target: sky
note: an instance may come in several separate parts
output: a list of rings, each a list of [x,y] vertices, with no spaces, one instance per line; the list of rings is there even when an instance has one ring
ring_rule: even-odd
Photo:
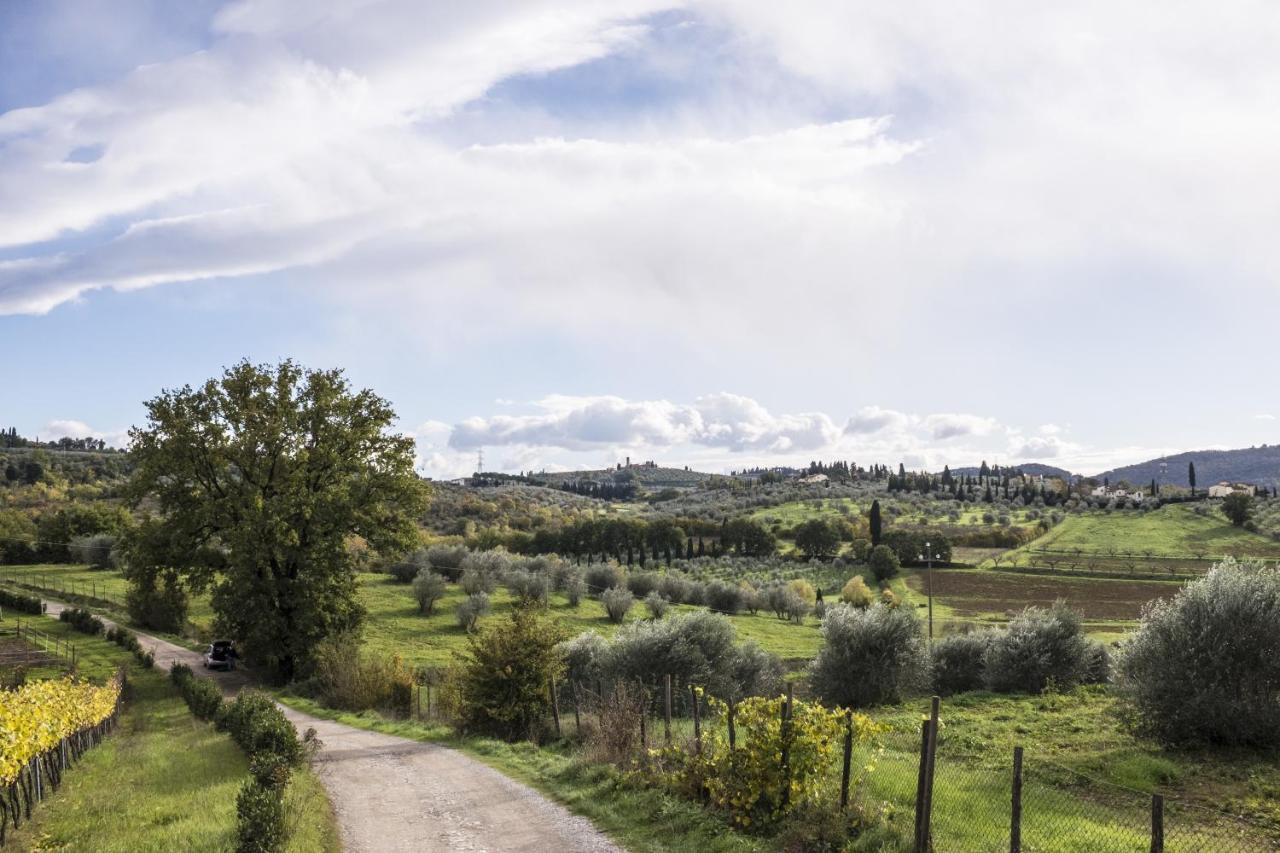
[[[1276,442],[1275,341],[1280,310],[1280,52],[1280,6],[1268,2],[876,3],[853,0],[624,0],[439,3],[416,0],[7,0],[0,4],[0,356],[5,364],[0,423],[40,437],[93,435],[118,444],[160,390],[201,382],[241,359],[338,368],[391,401],[429,477],[457,477],[475,469],[558,470],[611,465],[627,456],[715,471],[834,458],[922,467],[1038,461],[1086,474],[1172,452]]]

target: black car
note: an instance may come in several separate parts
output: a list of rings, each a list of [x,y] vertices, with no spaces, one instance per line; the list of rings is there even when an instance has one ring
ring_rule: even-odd
[[[208,646],[203,659],[205,669],[217,669],[234,670],[238,656],[233,642],[228,640],[216,640]]]

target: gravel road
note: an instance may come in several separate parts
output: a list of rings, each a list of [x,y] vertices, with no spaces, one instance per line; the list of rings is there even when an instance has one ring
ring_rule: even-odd
[[[495,853],[502,851],[538,851],[542,853],[621,853],[621,848],[612,843],[587,820],[574,815],[532,789],[453,749],[373,732],[314,717],[283,706],[285,714],[300,732],[314,726],[323,744],[313,766],[327,790],[339,824],[344,851],[403,851]],[[243,673],[207,672],[198,653],[145,634],[137,634],[146,649],[154,647],[158,665],[168,668],[174,661],[188,664],[196,674],[213,678],[229,696],[248,682]],[[64,607],[48,601],[48,614],[56,616]]]

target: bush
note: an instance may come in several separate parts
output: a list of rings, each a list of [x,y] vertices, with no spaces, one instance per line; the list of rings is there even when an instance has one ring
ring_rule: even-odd
[[[928,684],[929,659],[919,622],[912,611],[877,604],[863,611],[844,605],[831,608],[822,624],[823,643],[810,669],[810,680],[815,693],[827,704],[841,707],[858,708],[900,700]]]
[[[479,592],[468,595],[465,600],[458,605],[456,612],[456,616],[459,626],[469,632],[474,630],[481,616],[486,615],[490,609],[490,603],[489,596],[483,592]]]
[[[238,794],[236,803],[237,821],[237,853],[275,853],[284,849],[287,834],[283,796],[283,788],[275,785],[266,785],[251,777],[242,786]]]
[[[626,582],[626,586],[637,599],[644,599],[659,586],[659,575],[649,572],[639,572],[628,575]]]
[[[679,575],[669,572],[659,577],[657,591],[667,600],[674,603],[687,603],[690,591],[690,582]]]
[[[411,558],[401,561],[395,562],[388,566],[388,573],[397,583],[406,584],[411,583],[427,566],[421,565]]]
[[[1205,577],[1187,585],[1175,597],[1150,606],[1143,614],[1138,630],[1122,649],[1119,663],[1120,685],[1133,710],[1140,730],[1169,744],[1211,743],[1265,748],[1280,745],[1280,572],[1255,563],[1239,564],[1229,558],[1213,567]]]
[[[610,563],[600,563],[588,567],[585,573],[585,579],[588,590],[591,594],[598,595],[608,589],[625,586],[625,574],[620,566]]]
[[[547,577],[522,570],[512,571],[507,577],[506,584],[513,597],[522,605],[543,604],[547,603],[550,585]]]
[[[356,637],[344,634],[324,641],[316,647],[314,675],[310,681],[311,688],[322,702],[330,707],[343,710],[358,711],[378,709],[402,713],[408,713],[412,696],[413,676],[398,656],[386,657],[363,653]]]
[[[670,603],[655,590],[650,592],[644,599],[644,604],[652,619],[661,619],[666,615],[670,608]]]
[[[59,613],[59,620],[68,623],[78,632],[93,635],[104,634],[105,627],[103,622],[86,609],[74,608],[66,608]]]
[[[872,547],[871,542],[864,538],[855,538],[851,544],[851,553],[855,560],[861,562],[865,562]]]
[[[1091,645],[1082,632],[1079,616],[1061,601],[1049,609],[1029,607],[1011,621],[1007,629],[992,638],[984,659],[985,681],[988,688],[997,692],[1016,692],[1039,693],[1051,686],[1057,689],[1068,689],[1088,680],[1090,664],[1092,660]]]
[[[604,591],[601,595],[601,600],[609,620],[615,623],[621,623],[634,604],[634,598],[631,592],[624,587],[614,587]]]
[[[228,732],[245,753],[254,758],[273,756],[280,763],[288,767],[299,767],[304,757],[303,746],[294,728],[267,693],[254,689],[246,689],[241,692],[234,701],[226,705],[218,720],[218,728]],[[192,679],[192,683],[212,683],[202,679]]]
[[[73,538],[68,548],[71,558],[73,562],[88,564],[91,569],[99,570],[111,568],[113,564],[113,552],[117,543],[117,537],[105,534]]]
[[[563,638],[560,630],[543,611],[519,607],[504,621],[491,625],[471,640],[462,679],[462,723],[465,731],[492,735],[510,740],[533,738],[545,722],[549,711],[549,687],[552,679],[562,676],[564,666],[558,645]]]
[[[978,689],[984,684],[984,661],[992,635],[987,632],[972,632],[948,636],[937,641],[931,651],[934,691],[943,696]]]
[[[460,583],[463,589],[469,596],[482,595],[488,596],[496,589],[498,577],[482,570],[464,570],[461,576]]]
[[[594,631],[586,631],[571,639],[560,643],[559,650],[566,666],[565,675],[568,680],[584,684],[594,684],[601,676],[601,665],[608,648],[607,642]]]
[[[861,576],[853,576],[843,587],[841,593],[841,600],[855,608],[864,609],[871,606],[874,602],[874,595]]]
[[[457,581],[461,574],[461,567],[463,562],[470,553],[466,547],[459,545],[433,545],[426,549],[425,554],[427,564],[435,571],[441,574],[451,581]]]
[[[413,594],[418,603],[420,613],[424,615],[431,615],[437,602],[445,596],[447,584],[442,576],[424,567],[419,572],[413,583]]]
[[[711,610],[731,615],[736,615],[744,609],[744,592],[739,586],[721,581],[713,581],[706,585],[704,598],[706,606]]]
[[[877,545],[871,551],[868,557],[868,562],[877,581],[884,582],[892,578],[898,573],[900,566],[898,557],[892,549],[885,545]]]
[[[205,720],[217,720],[223,706],[223,698],[220,690],[214,682],[206,678],[187,677],[179,686],[182,695],[191,711],[197,718]]]
[[[619,629],[600,665],[606,681],[639,682],[648,687],[654,696],[659,695],[665,676],[670,675],[676,688],[676,702],[683,706],[685,702],[683,686],[691,684],[703,687],[713,695],[726,698],[776,691],[781,667],[775,659],[753,647],[735,647],[735,630],[727,617],[706,610],[674,615],[662,620],[631,622]]]
[[[34,615],[39,615],[45,613],[45,605],[39,597],[13,593],[0,589],[0,608],[8,609]]]
[[[586,582],[580,573],[575,572],[565,579],[563,588],[569,605],[576,608],[580,605],[581,599],[586,593]]]

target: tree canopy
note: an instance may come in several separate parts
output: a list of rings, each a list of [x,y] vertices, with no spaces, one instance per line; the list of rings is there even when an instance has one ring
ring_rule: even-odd
[[[130,574],[135,583],[162,572],[181,578],[194,590],[211,586],[217,631],[235,638],[276,677],[285,681],[305,672],[316,644],[328,637],[358,629],[362,621],[349,543],[359,536],[377,553],[404,549],[415,540],[413,517],[425,507],[426,487],[413,472],[414,440],[390,432],[395,416],[389,404],[369,390],[353,391],[340,370],[306,370],[290,360],[271,367],[242,361],[196,389],[167,390],[147,403],[148,425],[130,430],[135,468],[129,491],[134,505],[159,511],[144,517],[130,547]]]

